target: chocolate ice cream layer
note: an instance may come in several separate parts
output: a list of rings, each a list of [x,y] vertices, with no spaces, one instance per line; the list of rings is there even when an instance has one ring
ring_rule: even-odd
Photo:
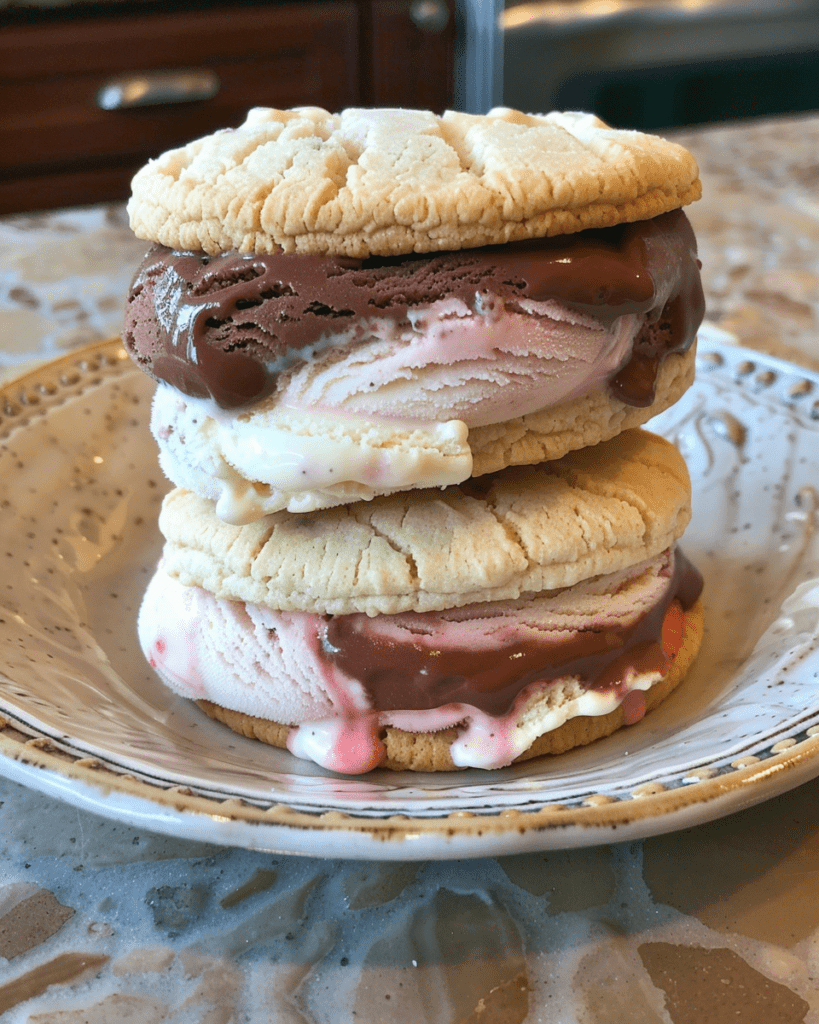
[[[683,211],[677,210],[647,221],[542,240],[436,254],[362,259],[293,255],[179,253],[158,245],[152,247],[137,273],[128,296],[124,332],[125,346],[144,371],[191,397],[212,398],[224,409],[241,409],[274,393],[280,371],[311,356],[311,346],[322,347],[327,339],[344,334],[348,345],[367,342],[367,325],[388,320],[400,323],[439,300],[456,297],[479,315],[491,315],[493,303],[523,313],[522,303],[554,301],[608,325],[627,313],[645,318],[629,358],[608,383],[613,395],[629,405],[651,405],[657,369],[665,355],[689,349],[705,311],[694,234]]]

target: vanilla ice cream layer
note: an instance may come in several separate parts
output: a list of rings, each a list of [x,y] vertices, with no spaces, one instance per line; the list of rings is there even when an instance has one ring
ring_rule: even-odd
[[[447,299],[413,312],[406,324],[374,318],[339,336],[330,336],[306,353],[290,353],[279,368],[277,393],[247,410],[223,410],[211,399],[190,398],[167,385],[160,385],[154,402],[152,429],[159,446],[162,469],[174,483],[215,501],[219,517],[238,525],[283,508],[295,513],[411,488],[445,486],[466,480],[473,470],[468,428],[499,422],[598,391],[627,358],[643,319],[625,314],[606,327],[555,303],[524,302],[518,311],[510,311],[499,298],[483,296],[471,310],[459,299]]]
[[[631,692],[648,690],[667,670],[669,662],[659,642],[665,610],[681,588],[684,559],[668,552],[639,566],[531,599],[424,614],[324,616],[220,600],[200,588],[182,586],[158,569],[146,593],[139,616],[139,638],[147,658],[164,682],[177,693],[291,727],[287,746],[295,754],[336,772],[355,774],[375,768],[384,754],[379,735],[386,725],[413,732],[435,732],[457,725],[460,731],[450,750],[456,766],[494,768],[509,764],[540,735],[579,715],[605,715],[619,706]],[[456,664],[463,670],[460,678],[451,670]]]

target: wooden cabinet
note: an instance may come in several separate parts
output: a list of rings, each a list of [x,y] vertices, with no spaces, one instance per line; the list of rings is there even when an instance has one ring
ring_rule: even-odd
[[[410,0],[371,0],[370,7],[372,27],[365,64],[368,70],[368,86],[371,91],[371,105],[412,107],[440,112],[452,104],[453,82],[453,54],[455,35],[454,17],[451,2],[447,5],[441,0],[438,6],[435,0],[415,0],[422,13],[434,21],[436,6],[448,12],[447,24],[439,31],[431,32],[418,29],[412,18],[416,5]]]
[[[442,109],[451,104],[454,27],[451,11],[447,26],[418,27],[418,0],[305,0],[274,3],[201,5],[185,10],[163,3],[128,5],[120,12],[72,18],[68,14],[0,27],[0,212],[6,213],[125,198],[132,173],[151,156],[215,129],[240,124],[249,107],[317,105],[334,111],[350,105],[383,105]],[[166,87],[181,70],[194,85],[205,83],[200,98],[170,99]],[[129,106],[131,94],[146,82],[160,85],[161,101]],[[126,100],[105,110],[115,85]]]

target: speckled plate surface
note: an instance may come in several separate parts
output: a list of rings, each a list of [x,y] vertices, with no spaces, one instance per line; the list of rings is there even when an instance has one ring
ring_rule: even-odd
[[[588,748],[498,771],[425,775],[379,771],[355,779],[336,777],[280,751],[237,737],[164,689],[144,663],[135,636],[136,611],[160,547],[155,517],[165,488],[147,426],[152,383],[131,366],[117,342],[104,343],[42,369],[0,391],[0,565],[0,773],[92,811],[154,830],[226,844],[300,854],[387,859],[468,857],[580,846],[639,837],[694,825],[769,798],[819,774],[819,379],[784,362],[719,343],[704,331],[700,345],[698,381],[685,398],[652,425],[679,445],[692,471],[695,513],[683,547],[706,576],[707,630],[700,658],[684,686],[644,721]]]

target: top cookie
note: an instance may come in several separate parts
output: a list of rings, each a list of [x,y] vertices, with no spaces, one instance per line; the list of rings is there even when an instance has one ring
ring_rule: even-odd
[[[129,213],[134,234],[179,250],[307,253],[361,257],[459,249],[573,232],[653,217],[698,199],[701,193],[696,160],[683,148],[653,135],[610,128],[593,115],[578,113],[527,114],[499,107],[484,115],[392,109],[349,109],[337,114],[308,107],[285,110],[254,108],[240,127],[220,131],[151,160],[133,179]]]

